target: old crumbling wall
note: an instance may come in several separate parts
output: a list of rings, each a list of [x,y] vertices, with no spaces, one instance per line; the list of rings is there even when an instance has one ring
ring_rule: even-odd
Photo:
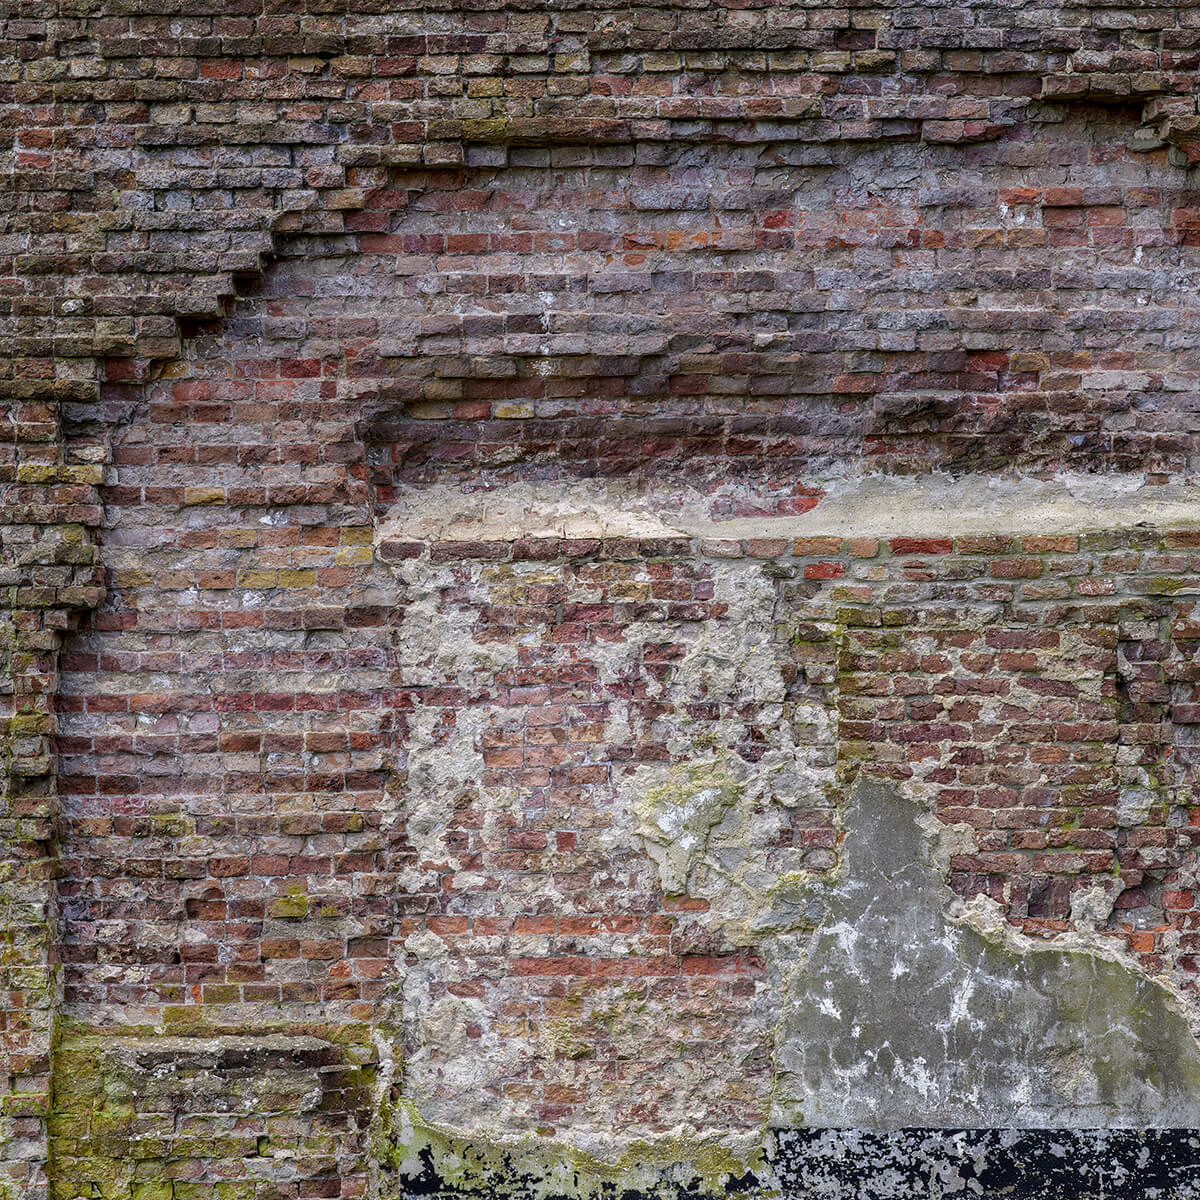
[[[1200,363],[1197,338],[1200,11],[1184,4],[526,5],[30,3],[0,11],[0,390],[8,402],[3,535],[5,661],[0,1182],[30,1200],[452,1195],[953,1195],[1014,1186],[1048,1195],[1191,1195],[1200,1115],[1196,844],[1200,706]]]

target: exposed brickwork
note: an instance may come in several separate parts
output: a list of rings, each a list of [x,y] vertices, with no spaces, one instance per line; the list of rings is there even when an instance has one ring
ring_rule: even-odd
[[[1099,933],[1187,996],[1195,990],[1199,542],[1193,529],[1024,532],[1019,512],[984,536],[923,527],[907,538],[668,533],[376,535],[427,490],[602,479],[637,485],[666,516],[788,518],[807,513],[859,471],[1022,477],[1116,472],[1162,487],[1193,483],[1200,467],[1195,312],[1200,215],[1200,11],[1187,4],[771,5],[532,10],[506,5],[51,5],[30,0],[0,17],[0,390],[9,407],[3,454],[4,809],[0,823],[2,1176],[22,1198],[132,1197],[365,1195],[397,1177],[368,1130],[390,1089],[420,1103],[427,1118],[560,1138],[597,1114],[647,1138],[688,1123],[732,1131],[757,1129],[772,1093],[771,1016],[783,918],[732,900],[835,868],[844,788],[860,768],[915,786],[974,839],[948,866],[959,895],[990,895],[1031,936],[1080,931],[1096,884],[1114,905]],[[695,762],[716,763],[709,791],[739,795],[740,830],[713,822],[730,883],[696,896],[666,889],[639,797],[682,786]],[[121,1030],[129,1053],[97,1054]]]
[[[95,630],[64,659],[63,786],[71,796],[63,880],[68,1004],[79,1019],[100,1026],[128,1005],[158,1028],[265,1001],[294,1021],[375,1019],[408,939],[433,933],[445,954],[421,1006],[456,996],[461,1027],[442,1050],[497,1062],[470,1100],[516,1129],[552,1126],[605,1089],[620,1097],[620,1120],[650,1133],[670,1128],[685,1094],[660,1057],[695,1057],[698,1088],[721,1076],[710,1041],[743,1047],[753,1035],[758,968],[753,950],[696,922],[707,899],[665,897],[638,850],[614,851],[611,816],[622,778],[723,745],[748,764],[781,745],[779,724],[842,785],[859,766],[929,786],[943,820],[973,827],[976,849],[950,862],[956,891],[991,895],[1029,933],[1067,929],[1073,895],[1099,882],[1116,903],[1109,927],[1153,971],[1192,991],[1196,964],[1191,891],[1172,882],[1191,861],[1198,812],[1194,728],[1196,603],[1178,594],[1200,567],[1194,533],[714,541],[627,538],[421,543],[394,539],[360,553],[363,525],[231,524],[243,509],[190,505],[173,448],[180,426],[153,416],[129,427],[142,486],[111,489],[112,597]],[[732,634],[767,637],[788,689],[783,695],[708,693],[676,680],[678,663],[720,633],[729,607],[714,598],[715,565],[748,583],[771,566],[769,621]],[[839,838],[833,796],[814,806],[775,796],[766,870],[828,870]],[[410,755],[455,758],[466,735],[478,762],[417,852],[397,821],[430,784],[409,782]],[[658,1016],[618,1038],[599,1018],[632,999]],[[736,1126],[739,1108],[706,1091],[709,1120]],[[467,1098],[451,1085],[430,1086],[429,1101],[458,1105]],[[413,1034],[414,1074],[440,1051]],[[447,642],[451,629],[478,649],[464,658]],[[308,505],[284,509],[296,523],[316,519]],[[166,469],[179,486],[154,488],[155,471]],[[1128,795],[1146,798],[1135,817],[1125,816]]]

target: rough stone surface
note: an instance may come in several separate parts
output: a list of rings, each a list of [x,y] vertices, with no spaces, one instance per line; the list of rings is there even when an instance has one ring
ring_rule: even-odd
[[[912,1196],[983,1194],[1189,1197],[1195,1170],[1195,1121],[1200,821],[1200,368],[1195,297],[1200,276],[1200,18],[1190,3],[667,3],[642,7],[421,0],[244,4],[237,0],[28,0],[0,10],[0,396],[4,398],[0,746],[0,1192],[30,1200],[284,1200],[421,1195]]]

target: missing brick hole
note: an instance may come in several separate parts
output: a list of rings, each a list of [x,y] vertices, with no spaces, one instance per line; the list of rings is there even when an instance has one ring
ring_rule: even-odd
[[[1160,927],[1166,924],[1163,903],[1164,881],[1167,871],[1160,869],[1148,869],[1133,873],[1133,879],[1116,895],[1111,913],[1104,927],[1110,931],[1119,931],[1125,928],[1144,930]]]
[[[185,341],[190,341],[202,336],[215,337],[221,334],[223,320],[219,318],[215,319],[180,317],[178,320],[181,338]],[[228,315],[232,315],[231,309]]]

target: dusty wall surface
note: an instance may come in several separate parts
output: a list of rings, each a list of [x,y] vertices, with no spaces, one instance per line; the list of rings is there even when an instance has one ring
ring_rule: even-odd
[[[1192,1197],[1200,1174],[1200,796],[1200,112],[1200,10],[1184,3],[555,5],[87,3],[0,9],[0,393],[5,397],[3,811],[0,821],[0,1193],[30,1200],[463,1196]]]

